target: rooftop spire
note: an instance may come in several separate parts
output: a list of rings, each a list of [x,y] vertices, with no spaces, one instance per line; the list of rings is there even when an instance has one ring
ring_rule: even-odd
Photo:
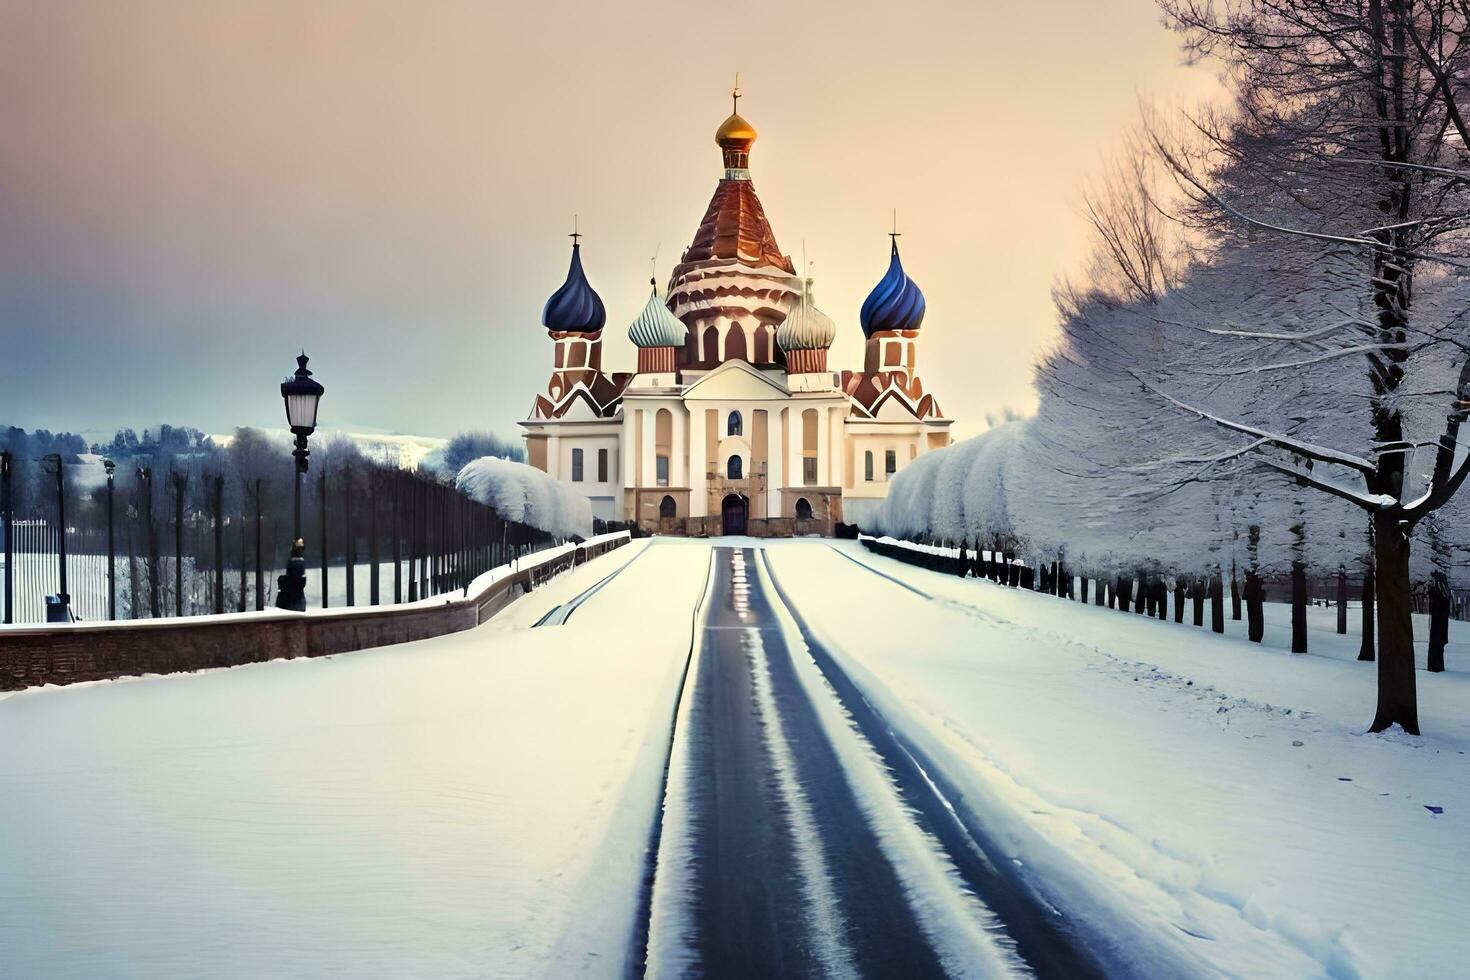
[[[738,72],[735,85],[731,92],[733,111],[717,130],[715,140],[722,150],[727,180],[749,180],[749,153],[757,135],[755,130],[738,112],[738,101],[741,96]]]

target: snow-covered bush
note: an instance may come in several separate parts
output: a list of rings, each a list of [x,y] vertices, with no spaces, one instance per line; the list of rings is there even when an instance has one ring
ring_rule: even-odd
[[[528,525],[560,537],[589,536],[592,528],[591,504],[585,497],[531,465],[493,456],[487,456],[469,462],[457,473],[456,484],[459,490],[477,501],[493,507],[503,519]]]

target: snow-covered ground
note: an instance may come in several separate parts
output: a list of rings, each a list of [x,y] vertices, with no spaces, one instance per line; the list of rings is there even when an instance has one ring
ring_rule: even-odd
[[[1460,976],[1470,955],[1470,934],[1461,921],[1470,898],[1470,686],[1462,644],[1445,675],[1419,674],[1423,737],[1363,735],[1374,701],[1374,667],[1327,656],[1296,656],[1200,630],[917,569],[843,542],[834,549],[781,542],[768,549],[777,578],[795,584],[802,613],[879,711],[962,794],[957,802],[992,827],[1058,906],[1106,925],[1122,945],[1135,947],[1146,969],[1154,951],[1198,974],[1367,977]],[[926,599],[864,569],[849,557],[934,596]],[[1313,645],[1327,652],[1343,639],[1318,632]]]
[[[0,698],[0,973],[7,977],[231,977],[608,975],[620,972],[633,928],[676,692],[690,643],[689,617],[647,615],[645,602],[654,594],[671,609],[693,609],[708,561],[706,550],[634,543],[558,578],[478,630],[393,648],[314,660],[278,661],[220,671],[34,690]],[[564,626],[528,629],[545,612],[635,559]]]

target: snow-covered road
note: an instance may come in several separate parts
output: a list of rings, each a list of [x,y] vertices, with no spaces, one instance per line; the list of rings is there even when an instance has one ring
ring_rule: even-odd
[[[639,541],[554,580],[477,630],[396,648],[194,674],[30,691],[0,699],[0,974],[9,977],[624,976],[879,975],[1446,976],[1470,958],[1470,938],[1457,924],[1470,899],[1470,675],[1421,675],[1425,738],[1360,735],[1372,698],[1372,665],[1287,655],[1194,629],[914,569],[841,542]]]

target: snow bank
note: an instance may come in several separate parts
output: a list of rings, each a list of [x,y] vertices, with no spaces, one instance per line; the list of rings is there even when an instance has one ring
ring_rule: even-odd
[[[77,976],[222,977],[621,975],[632,935],[675,699],[690,641],[690,616],[709,560],[707,550],[635,543],[563,576],[525,598],[530,614],[575,595],[622,564],[627,567],[562,627],[526,629],[519,602],[481,629],[393,648],[318,659],[269,662],[223,671],[29,691],[0,701],[0,940],[6,977]],[[657,591],[669,615],[649,617],[638,600]]]
[[[546,531],[559,537],[587,536],[592,530],[592,510],[587,498],[531,465],[497,457],[486,456],[466,464],[455,478],[458,489],[478,501],[494,508],[502,518]]]
[[[850,556],[937,597],[926,601],[828,550],[781,543],[769,546],[772,565],[781,578],[828,584],[800,595],[801,612],[878,710],[962,794],[958,804],[991,828],[1059,909],[1099,926],[1135,975],[1445,976],[1462,974],[1470,947],[1460,914],[1470,900],[1470,783],[1465,778],[1470,741],[1470,676],[1452,671],[1421,682],[1421,711],[1432,737],[1362,736],[1374,690],[1374,665],[1290,655],[1203,631],[919,569],[839,545]]]

